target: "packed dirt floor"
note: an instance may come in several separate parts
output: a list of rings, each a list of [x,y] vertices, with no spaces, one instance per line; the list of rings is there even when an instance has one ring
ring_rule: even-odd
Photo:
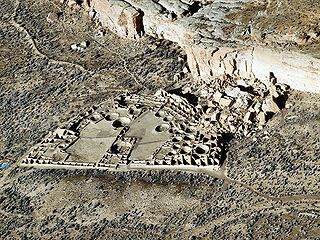
[[[12,159],[12,163],[0,179],[0,239],[318,239],[320,234],[320,195],[319,191],[320,169],[320,95],[291,91],[286,109],[276,114],[263,130],[248,138],[231,140],[228,144],[227,158],[224,164],[226,175],[218,178],[204,174],[196,174],[177,171],[152,171],[110,172],[91,170],[42,170],[30,168],[20,168],[17,164],[20,157],[49,131],[92,106],[123,92],[152,93],[160,88],[169,89],[173,86],[192,80],[188,73],[184,73],[182,79],[175,78],[185,67],[185,56],[182,50],[172,43],[147,37],[137,42],[121,39],[107,31],[105,36],[99,36],[96,25],[82,10],[72,11],[50,1],[27,0],[23,1],[5,0],[1,3],[0,16],[0,159]],[[81,53],[70,50],[70,45],[88,40],[89,46]],[[63,20],[52,23],[46,22],[47,14],[52,11],[59,11]]]

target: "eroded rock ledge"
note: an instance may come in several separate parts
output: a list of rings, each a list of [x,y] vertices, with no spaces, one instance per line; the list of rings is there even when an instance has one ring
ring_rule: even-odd
[[[320,42],[319,14],[310,15],[304,22],[308,9],[320,9],[306,4],[298,11],[292,11],[292,8],[287,8],[285,1],[280,1],[283,8],[276,8],[274,1],[256,1],[250,0],[228,1],[161,0],[157,1],[141,0],[88,0],[87,5],[96,12],[101,23],[115,33],[122,37],[134,39],[138,39],[145,34],[175,42],[186,50],[190,70],[195,80],[209,82],[214,78],[224,74],[233,75],[244,78],[258,78],[266,82],[271,76],[275,76],[279,82],[287,84],[298,90],[313,92],[320,92],[320,62],[319,58]],[[292,1],[293,5],[300,5],[299,1]]]

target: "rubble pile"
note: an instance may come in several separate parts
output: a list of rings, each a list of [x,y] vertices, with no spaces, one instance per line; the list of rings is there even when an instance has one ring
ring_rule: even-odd
[[[288,96],[289,87],[287,85],[277,83],[275,78],[271,77],[268,83],[263,83],[256,79],[251,80],[239,79],[233,82],[223,89],[214,87],[209,84],[204,84],[199,87],[198,85],[192,85],[185,87],[183,94],[193,93],[199,97],[199,103],[203,111],[203,115],[201,123],[204,128],[211,129],[216,129],[220,132],[227,133],[231,133],[237,136],[250,136],[259,129],[261,129],[271,117],[285,107],[284,104]]]

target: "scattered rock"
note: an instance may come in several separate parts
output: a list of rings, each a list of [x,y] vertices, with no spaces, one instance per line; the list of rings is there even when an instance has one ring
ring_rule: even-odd
[[[200,97],[205,98],[208,96],[208,91],[204,89],[203,88],[200,92]]]
[[[215,112],[211,115],[211,119],[209,120],[214,121],[218,121],[219,119],[220,113],[219,112]]]
[[[247,123],[252,123],[252,120],[254,116],[253,112],[250,111],[246,113],[244,118],[244,122]]]
[[[83,51],[88,47],[90,43],[88,42],[90,41],[83,41],[79,44],[73,44],[70,46],[71,50],[76,51],[82,52]]]
[[[223,94],[218,91],[216,91],[213,96],[213,100],[218,103],[219,103],[223,95],[221,95]]]
[[[140,39],[144,33],[143,18],[144,13],[140,10],[138,11],[139,8],[136,8],[124,1],[92,1],[92,6],[98,14],[100,18],[100,20],[104,26],[108,26],[111,31],[117,34],[122,37],[134,39]]]
[[[277,104],[274,100],[272,96],[268,96],[264,101],[262,105],[262,109],[264,113],[276,113],[280,111],[280,109]]]
[[[90,10],[88,14],[89,16],[89,18],[94,19],[96,15],[96,12],[94,10]]]
[[[92,202],[90,203],[90,207],[94,209],[98,207],[100,204],[100,202],[96,199],[92,200]]]
[[[56,21],[58,21],[58,17],[59,17],[57,13],[51,12],[47,15],[46,21],[47,19],[47,22],[52,23]]]
[[[259,114],[258,112],[257,119],[259,123],[259,125],[265,125],[266,121],[266,117],[265,113],[261,111]]]
[[[66,133],[66,129],[63,129],[60,128],[56,129],[54,133],[55,133],[58,138],[62,138],[65,133]]]
[[[70,47],[71,49],[75,51],[79,49],[78,48],[77,44],[72,44]]]
[[[240,79],[236,81],[237,86],[241,86],[242,87],[247,88],[251,85],[249,85],[242,79]]]
[[[207,103],[207,104],[209,108],[214,106],[213,101],[212,100],[208,100]]]
[[[230,98],[226,98],[225,97],[221,98],[219,102],[220,106],[225,107],[230,107],[234,101],[234,100]]]
[[[68,5],[69,7],[73,7],[77,5],[77,1],[73,0],[68,0]]]
[[[237,87],[227,87],[225,91],[225,94],[230,97],[235,98],[236,98],[241,94],[241,90]]]
[[[80,43],[80,47],[85,48],[87,48],[89,45],[90,44],[89,41],[83,41]]]

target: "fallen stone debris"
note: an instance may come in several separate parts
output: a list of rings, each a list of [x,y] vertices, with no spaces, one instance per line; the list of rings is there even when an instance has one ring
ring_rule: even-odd
[[[76,51],[82,52],[83,51],[88,47],[90,43],[87,41],[82,41],[81,43],[77,44],[73,44],[70,46],[71,50]]]
[[[52,23],[56,21],[58,21],[58,19],[59,17],[57,13],[51,12],[50,12],[47,17],[47,22]]]

